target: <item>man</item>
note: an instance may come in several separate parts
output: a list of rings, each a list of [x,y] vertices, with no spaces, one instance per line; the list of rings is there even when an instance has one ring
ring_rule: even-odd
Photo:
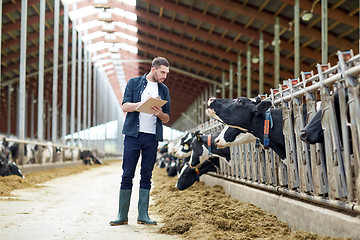
[[[152,61],[151,72],[142,76],[130,79],[126,87],[122,104],[123,111],[127,113],[122,133],[125,134],[124,145],[123,166],[122,164],[123,172],[119,197],[119,211],[116,219],[110,222],[110,225],[123,225],[128,223],[128,213],[132,189],[132,182],[138,160],[141,153],[141,168],[140,173],[141,177],[140,182],[137,224],[157,225],[156,221],[150,219],[148,214],[149,196],[151,185],[152,170],[156,161],[156,157],[158,141],[163,141],[163,128],[162,123],[167,123],[170,118],[170,96],[168,88],[163,83],[169,72],[169,63],[164,57],[157,57]],[[153,114],[149,114],[135,111],[138,106],[149,97],[159,97],[167,102],[162,108],[156,105],[151,107]]]

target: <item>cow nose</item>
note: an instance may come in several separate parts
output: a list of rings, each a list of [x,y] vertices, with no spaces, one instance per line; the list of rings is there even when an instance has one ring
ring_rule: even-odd
[[[301,130],[300,136],[301,140],[306,141],[307,139],[307,135],[305,130]]]
[[[208,106],[210,106],[211,102],[212,102],[217,98],[210,98],[208,101]]]

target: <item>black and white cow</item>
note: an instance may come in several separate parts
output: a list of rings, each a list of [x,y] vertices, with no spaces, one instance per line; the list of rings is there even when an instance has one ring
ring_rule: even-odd
[[[322,121],[322,108],[320,108],[315,114],[314,116],[308,123],[301,131],[300,138],[304,141],[310,144],[323,143],[324,143],[324,134],[321,121]],[[341,129],[341,120],[340,113],[339,100],[339,96],[338,91],[335,91],[334,96],[333,94],[334,101],[334,105],[336,117],[336,121],[340,132],[340,137],[342,140]],[[346,92],[345,96],[347,102],[348,96],[348,95]],[[319,105],[316,106],[319,108]]]
[[[323,129],[321,123],[322,115],[322,111],[320,108],[320,110],[316,112],[316,113],[309,123],[301,130],[300,139],[310,144],[323,143],[324,143],[324,134]]]
[[[91,151],[87,150],[83,151],[81,151],[80,154],[80,159],[82,159],[85,165],[91,165],[92,163],[97,164],[101,164],[101,161],[93,155]]]
[[[230,150],[227,146],[227,148],[217,148],[216,143],[215,145],[215,140],[220,134],[221,133],[216,133],[207,135],[203,135],[199,130],[195,134],[194,140],[192,141],[191,146],[192,151],[190,159],[190,165],[195,166],[202,163],[207,160],[211,157],[223,157],[228,161],[230,161]]]
[[[23,178],[25,178],[22,174],[20,170],[16,164],[15,162],[9,162],[6,158],[6,156],[2,153],[0,153],[0,176],[4,177],[5,176],[15,175],[19,176]]]
[[[176,187],[180,190],[184,190],[192,185],[196,181],[198,181],[200,176],[205,173],[212,171],[216,171],[219,167],[219,157],[224,157],[228,162],[230,159],[230,150],[228,147],[220,149],[216,147],[215,143],[215,139],[219,136],[220,133],[211,134],[207,135],[203,135],[201,132],[197,131],[193,140],[191,146],[192,151],[189,163],[185,165],[181,171]]]
[[[210,172],[215,172],[219,167],[219,159],[218,157],[214,157],[209,159],[203,163],[196,167],[189,166],[191,165],[189,164],[185,164],[180,173],[179,179],[178,180],[176,186],[181,191],[186,189],[193,185],[196,181],[199,181],[199,177],[204,174]]]
[[[242,144],[251,143],[255,143],[256,141],[256,137],[252,134],[248,132],[246,132],[237,128],[230,127],[226,125],[223,129],[219,135],[215,140],[215,143],[218,148],[232,147],[235,146]]]
[[[184,159],[185,158],[190,157],[192,151],[190,146],[192,141],[194,140],[195,134],[195,133],[186,132],[184,136],[180,139],[180,145],[179,149],[175,152],[175,156],[180,159]]]
[[[220,99],[210,98],[208,102],[209,107],[206,111],[208,115],[232,127],[238,128],[245,131],[251,132],[255,137],[259,138],[260,142],[264,143],[264,124],[266,117],[266,111],[271,107],[272,103],[266,100],[262,101],[258,99],[255,101],[244,97],[240,97],[236,99]],[[281,159],[285,159],[286,155],[285,144],[283,130],[283,123],[282,110],[277,108],[271,108],[270,111],[272,122],[272,127],[269,127],[269,147],[273,149],[280,157]]]

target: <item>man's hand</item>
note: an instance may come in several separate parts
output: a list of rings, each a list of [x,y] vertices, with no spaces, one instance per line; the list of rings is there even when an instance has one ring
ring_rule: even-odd
[[[169,115],[164,113],[163,112],[161,107],[157,105],[155,105],[151,107],[151,109],[154,115],[155,115],[160,118],[160,119],[163,123],[167,123],[169,120]]]
[[[161,106],[160,108],[158,105],[155,105],[151,107],[152,111],[154,115],[159,116],[162,112]]]

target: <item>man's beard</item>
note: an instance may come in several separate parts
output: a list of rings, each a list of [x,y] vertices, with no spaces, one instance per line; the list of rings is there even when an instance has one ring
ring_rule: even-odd
[[[161,83],[161,81],[160,81],[158,76],[156,72],[155,72],[153,76],[153,80],[158,83]]]

